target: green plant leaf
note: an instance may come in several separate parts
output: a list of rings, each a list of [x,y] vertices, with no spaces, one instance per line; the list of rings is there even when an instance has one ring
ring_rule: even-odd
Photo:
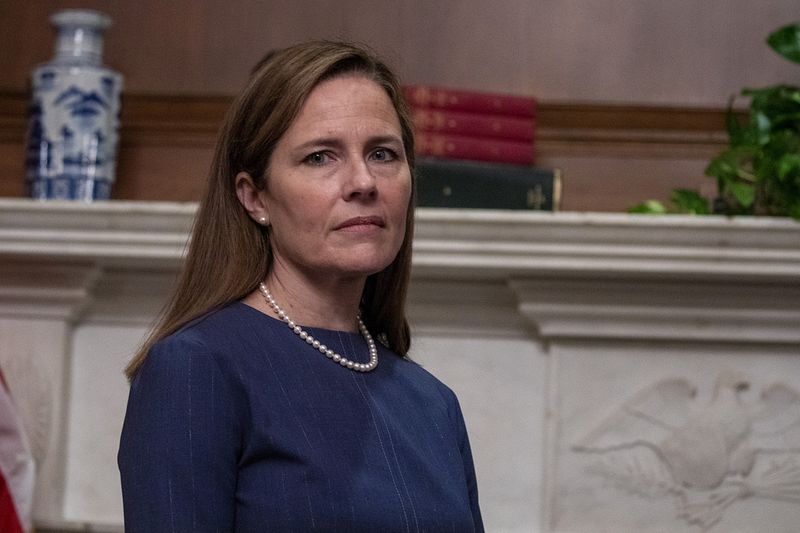
[[[674,189],[671,194],[671,200],[676,206],[678,211],[683,213],[703,215],[711,213],[709,201],[697,191],[688,189]]]
[[[734,180],[739,178],[752,179],[752,176],[749,170],[750,163],[759,150],[757,146],[744,145],[740,146],[734,146],[718,154],[709,164],[705,170],[705,175],[716,177],[720,180]]]
[[[768,158],[776,161],[781,158],[784,154],[800,154],[800,131],[796,131],[788,128],[781,128],[774,130],[768,143],[763,146],[758,156]]]
[[[734,111],[735,95],[728,102],[725,124],[729,139],[729,148],[721,152],[708,163],[704,174],[716,178],[718,191],[712,204],[696,191],[678,188],[672,191],[669,209],[660,202],[652,200],[630,208],[628,212],[653,213],[677,212],[704,214],[711,212],[733,215],[788,215],[800,220],[800,86],[774,85],[760,88],[744,88],[740,95],[749,98],[749,108],[746,114],[742,111]],[[769,47],[787,59],[800,64],[800,22],[777,29],[768,38]]]
[[[742,135],[742,131],[746,126],[742,122],[734,109],[735,96],[731,96],[729,99],[725,117],[725,124],[727,133],[732,144],[736,144],[741,142]]]
[[[785,214],[788,215],[796,220],[800,220],[800,196],[795,201],[790,203],[786,206],[786,210]]]
[[[768,143],[770,139],[770,134],[772,127],[772,123],[769,116],[763,112],[755,112],[753,115],[753,121],[755,126],[755,130],[757,134],[757,144],[762,145],[762,146]]]
[[[779,177],[785,180],[791,177],[791,176],[800,175],[800,153],[787,153],[780,157],[778,161],[778,173]]]
[[[750,111],[751,120],[754,113],[762,113],[772,116],[798,113],[800,110],[800,88],[788,85],[777,85],[756,89],[743,89],[741,95],[751,98]]]
[[[755,188],[753,184],[741,182],[732,182],[727,184],[730,192],[741,206],[745,208],[748,208],[752,206],[755,199]]]
[[[778,114],[772,117],[773,128],[789,129],[791,130],[800,131],[800,111],[792,113],[784,114]]]
[[[663,204],[659,201],[655,200],[648,200],[648,201],[638,204],[627,209],[627,213],[650,214],[666,214],[667,210]]]
[[[782,27],[770,34],[767,40],[770,47],[781,56],[795,63],[800,63],[800,22]]]

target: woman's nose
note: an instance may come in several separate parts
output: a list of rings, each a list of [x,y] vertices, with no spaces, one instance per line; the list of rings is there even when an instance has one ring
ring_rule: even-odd
[[[366,161],[360,159],[353,162],[347,172],[347,176],[344,186],[344,192],[346,199],[353,199],[363,197],[374,197],[377,193],[377,185],[375,177],[372,173]]]

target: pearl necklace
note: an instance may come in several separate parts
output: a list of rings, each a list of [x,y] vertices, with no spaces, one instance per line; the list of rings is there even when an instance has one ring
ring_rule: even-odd
[[[318,341],[313,336],[309,334],[293,321],[289,317],[276,302],[264,283],[259,283],[259,288],[267,303],[282,321],[286,323],[289,328],[303,340],[328,358],[344,367],[360,372],[368,372],[376,368],[378,361],[378,355],[377,348],[373,339],[362,320],[359,313],[357,316],[358,327],[368,346],[369,350],[370,359],[369,363],[357,363],[337,353]]]

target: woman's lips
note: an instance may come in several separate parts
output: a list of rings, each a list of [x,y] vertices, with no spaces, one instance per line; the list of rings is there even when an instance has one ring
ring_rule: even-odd
[[[335,227],[335,230],[350,229],[354,230],[365,227],[371,227],[375,226],[380,227],[384,227],[385,224],[383,218],[376,216],[358,216],[346,220]]]

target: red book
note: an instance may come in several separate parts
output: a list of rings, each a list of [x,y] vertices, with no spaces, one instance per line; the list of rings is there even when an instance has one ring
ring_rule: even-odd
[[[415,151],[418,156],[429,156],[450,159],[482,161],[526,165],[534,165],[534,152],[533,143],[487,138],[461,136],[424,132],[418,132],[415,138],[416,147]]]
[[[535,125],[535,118],[521,118],[499,115],[480,114],[427,108],[412,108],[412,118],[417,131],[513,140],[523,142],[533,142]]]
[[[537,104],[535,98],[522,96],[503,94],[480,92],[421,85],[411,85],[404,87],[404,95],[412,107],[422,107],[491,114],[529,118],[535,117]]]

